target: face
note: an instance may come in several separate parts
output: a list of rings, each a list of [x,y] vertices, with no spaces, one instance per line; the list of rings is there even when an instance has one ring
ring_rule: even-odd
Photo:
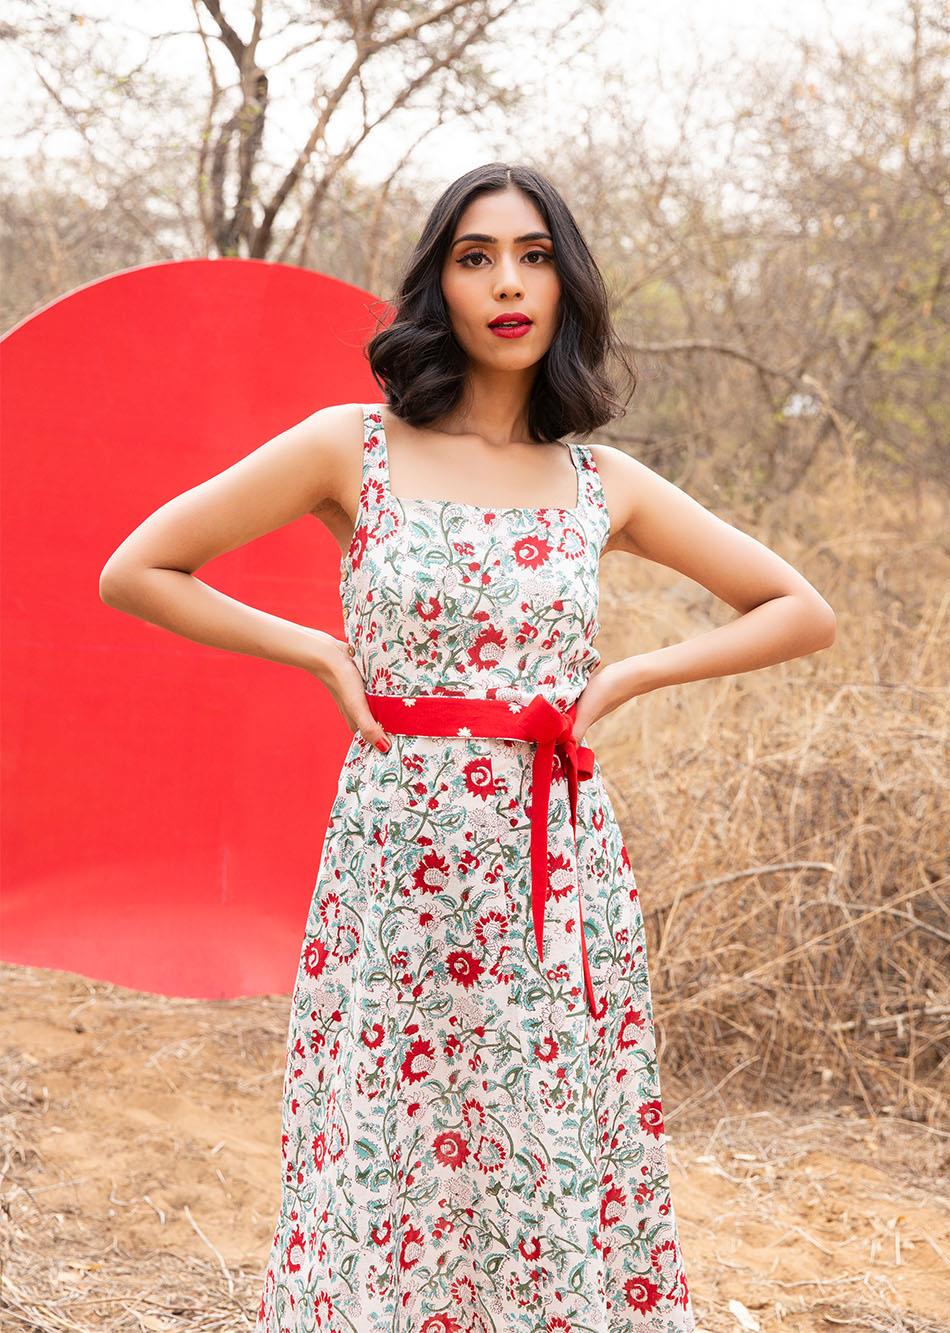
[[[454,334],[473,362],[495,369],[521,370],[536,363],[548,349],[557,330],[560,283],[554,260],[553,242],[543,219],[533,202],[519,190],[513,188],[483,194],[470,203],[459,218],[442,270],[442,286]],[[497,318],[517,314],[526,316],[530,323],[494,332],[489,323]]]

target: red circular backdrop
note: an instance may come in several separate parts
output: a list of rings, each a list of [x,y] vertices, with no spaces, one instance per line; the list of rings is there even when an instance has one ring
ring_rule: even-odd
[[[304,671],[192,642],[104,605],[97,594],[101,567],[126,535],[164,501],[216,473],[324,403],[380,399],[362,349],[385,311],[372,294],[311,271],[259,261],[219,258],[133,268],[75,290],[21,322],[0,343],[2,474],[2,874],[0,953],[6,961],[57,968],[160,993],[207,998],[290,991],[336,781],[350,735],[327,689]],[[307,517],[201,567],[201,579],[254,606],[343,637],[338,591],[339,547],[316,520]]]

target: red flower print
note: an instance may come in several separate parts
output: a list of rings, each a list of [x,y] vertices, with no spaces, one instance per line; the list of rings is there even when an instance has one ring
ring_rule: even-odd
[[[554,1060],[558,1057],[560,1050],[558,1042],[552,1037],[548,1037],[544,1042],[536,1044],[534,1048],[536,1054],[541,1061],[546,1062],[550,1062]]]
[[[449,954],[446,960],[446,965],[451,979],[462,985],[465,989],[469,989],[479,978],[484,970],[480,961],[470,952],[466,950],[458,950]]]
[[[372,1038],[365,1030],[360,1034],[360,1039],[365,1046],[371,1049],[378,1047],[382,1042],[385,1034],[383,1026],[377,1022],[373,1024],[371,1031],[373,1034]]]
[[[404,1271],[411,1269],[422,1258],[423,1252],[422,1243],[424,1239],[424,1233],[416,1227],[411,1226],[406,1229],[400,1248],[399,1257],[400,1269]]]
[[[469,1155],[469,1149],[463,1137],[456,1131],[446,1131],[437,1135],[433,1143],[433,1150],[438,1164],[456,1170],[465,1162]]]
[[[411,1043],[400,1067],[400,1074],[403,1080],[408,1083],[418,1082],[428,1076],[432,1069],[435,1061],[435,1051],[431,1042],[427,1038],[420,1037]]]
[[[425,604],[417,601],[415,605],[416,612],[422,620],[432,620],[437,618],[442,612],[442,605],[436,597],[429,596]]]
[[[573,865],[573,861],[560,854],[555,856],[548,854],[548,873],[549,877],[548,894],[549,899],[559,900],[573,892],[575,879]]]
[[[644,1013],[640,1010],[629,1008],[624,1013],[621,1022],[617,1040],[617,1050],[625,1050],[638,1046],[639,1036],[646,1024]]]
[[[300,1271],[304,1257],[305,1239],[301,1228],[295,1227],[288,1240],[285,1256],[285,1268],[288,1273],[295,1273]]]
[[[490,947],[494,949],[498,946],[499,940],[507,934],[509,927],[508,915],[490,909],[480,917],[475,924],[473,933],[478,943],[484,948]]]
[[[391,671],[384,668],[374,670],[371,680],[369,693],[391,693],[394,686],[394,679]]]
[[[448,863],[442,855],[433,849],[425,855],[417,865],[413,872],[413,883],[415,888],[421,891],[436,894],[444,891],[450,880],[450,868]]]
[[[663,1285],[668,1288],[672,1285],[679,1263],[676,1243],[671,1239],[667,1239],[652,1247],[650,1254],[651,1263]]]
[[[327,948],[319,938],[313,938],[308,943],[303,956],[304,967],[308,975],[316,978],[322,974],[329,954]]]
[[[319,913],[322,924],[328,928],[328,933],[332,933],[334,926],[338,924],[343,913],[344,909],[338,892],[334,891],[322,896],[319,903]]]
[[[474,1155],[475,1160],[484,1172],[489,1173],[499,1171],[505,1165],[507,1158],[504,1146],[500,1140],[491,1136],[483,1136],[480,1140]]]
[[[513,555],[518,564],[530,568],[535,568],[547,562],[553,549],[550,543],[539,535],[520,539],[513,546]]]
[[[623,1209],[626,1205],[626,1198],[622,1189],[616,1185],[612,1185],[602,1194],[600,1212],[600,1222],[601,1230],[611,1225],[615,1225],[621,1221]],[[610,1209],[614,1210],[611,1214]]]
[[[463,773],[468,792],[485,800],[496,792],[493,776],[492,764],[490,756],[480,756],[470,761],[464,766]]]
[[[660,1288],[645,1275],[638,1275],[627,1280],[623,1288],[628,1306],[632,1307],[642,1314],[646,1314],[657,1308],[661,1295]]]
[[[689,1302],[689,1288],[685,1272],[681,1267],[677,1273],[672,1289],[667,1292],[667,1297],[673,1304],[681,1306],[685,1311]]]
[[[366,551],[369,528],[364,523],[355,529],[347,552],[348,558],[354,570],[359,569]]]
[[[464,1124],[469,1128],[482,1127],[487,1123],[487,1117],[483,1105],[475,1099],[468,1099],[462,1106],[461,1116]]]
[[[639,1106],[639,1118],[642,1129],[658,1138],[664,1131],[664,1124],[661,1100],[659,1098],[643,1103]]]
[[[587,546],[584,534],[576,528],[566,526],[558,543],[558,551],[568,560],[575,560],[579,558],[585,553]]]
[[[520,645],[537,638],[539,631],[537,627],[530,624],[523,619],[519,627],[519,632],[516,638],[516,642]]]
[[[489,627],[482,631],[468,650],[468,657],[471,663],[479,670],[489,670],[494,668],[507,643],[505,636],[501,631],[493,627]]]
[[[462,1325],[453,1317],[445,1312],[428,1317],[421,1326],[420,1333],[463,1333]]]
[[[314,1138],[312,1146],[314,1164],[318,1172],[322,1171],[326,1156],[326,1141],[324,1133],[322,1131]]]
[[[378,1227],[375,1226],[370,1228],[369,1235],[374,1244],[381,1246],[388,1244],[391,1238],[391,1223],[388,1218],[383,1225]]]
[[[352,921],[338,926],[337,937],[332,952],[336,958],[345,963],[351,960],[358,951],[361,939],[361,934],[357,926]]]
[[[523,1258],[529,1262],[533,1262],[539,1259],[541,1252],[540,1239],[536,1236],[529,1242],[523,1240],[519,1242],[518,1248]]]

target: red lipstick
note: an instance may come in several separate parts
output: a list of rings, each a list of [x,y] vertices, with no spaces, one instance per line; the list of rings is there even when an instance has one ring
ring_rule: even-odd
[[[500,313],[490,321],[488,326],[494,334],[501,337],[514,338],[525,336],[532,326],[532,322],[526,315],[519,311]]]

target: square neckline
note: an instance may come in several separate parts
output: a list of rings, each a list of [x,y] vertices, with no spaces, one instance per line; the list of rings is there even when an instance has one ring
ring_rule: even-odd
[[[446,499],[432,499],[424,497],[404,497],[396,494],[392,491],[389,458],[389,442],[381,408],[386,404],[375,404],[371,408],[379,417],[378,431],[382,439],[382,451],[385,464],[384,480],[387,496],[394,502],[401,505],[425,505],[461,509],[476,513],[517,513],[521,514],[536,513],[580,514],[585,508],[585,479],[575,445],[570,442],[566,443],[576,480],[576,502],[571,506],[547,505],[514,506],[502,505],[477,505],[469,502]]]

